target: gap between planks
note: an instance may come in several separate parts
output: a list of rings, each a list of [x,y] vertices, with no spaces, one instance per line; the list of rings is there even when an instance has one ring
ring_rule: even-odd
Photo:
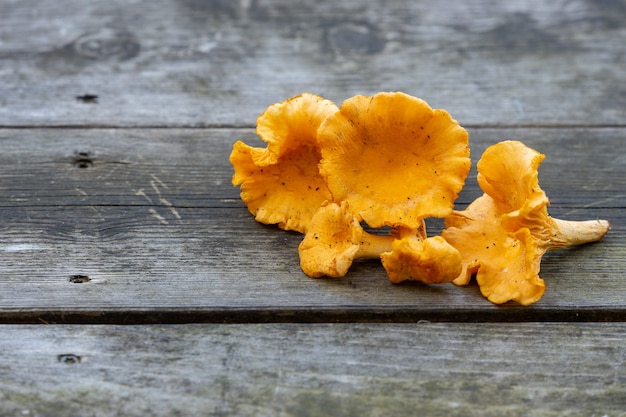
[[[404,307],[379,307],[321,308],[317,307],[259,308],[251,307],[235,308],[183,308],[104,310],[89,310],[55,311],[51,310],[15,311],[7,310],[0,312],[0,324],[107,324],[130,325],[177,324],[271,324],[292,323],[315,324],[348,323],[550,323],[626,322],[626,308],[561,308],[557,309],[525,307],[510,304],[501,306],[497,315],[491,308],[425,309],[412,309]]]

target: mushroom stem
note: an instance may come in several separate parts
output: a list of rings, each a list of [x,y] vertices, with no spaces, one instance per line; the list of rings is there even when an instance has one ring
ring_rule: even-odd
[[[547,245],[547,250],[553,250],[586,243],[595,242],[601,240],[610,229],[610,225],[609,221],[603,220],[573,221],[552,218],[553,224],[553,233]]]
[[[392,243],[396,237],[389,235],[377,235],[365,232],[364,231],[359,242],[359,248],[355,256],[355,259],[374,259],[379,258],[381,253],[391,251],[392,247]]]

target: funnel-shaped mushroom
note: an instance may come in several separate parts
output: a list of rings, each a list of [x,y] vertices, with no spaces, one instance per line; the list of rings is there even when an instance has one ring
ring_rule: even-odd
[[[254,148],[240,141],[234,144],[230,159],[235,171],[232,181],[234,186],[241,185],[241,197],[257,221],[267,224],[278,224],[281,229],[304,232],[313,215],[324,201],[330,200],[331,196],[324,179],[319,173],[318,166],[321,156],[317,138],[318,127],[325,118],[337,111],[337,107],[331,102],[315,95],[305,93],[283,102],[271,105],[257,119],[257,133],[267,144],[267,148]]]
[[[446,228],[441,235],[459,250],[463,258],[463,270],[454,283],[462,286],[469,282],[471,275],[475,274],[482,293],[493,303],[500,304],[512,300],[524,305],[532,304],[540,299],[545,289],[545,283],[539,276],[541,257],[548,251],[583,243],[598,241],[609,231],[610,223],[603,220],[578,222],[555,219],[549,216],[547,210],[549,200],[538,184],[538,168],[545,156],[517,141],[505,141],[489,147],[478,162],[478,184],[485,193],[469,205],[466,210],[453,213],[445,219]]]
[[[399,92],[395,93],[379,93],[373,96],[355,96],[343,102],[339,111],[325,120],[318,131],[318,138],[322,150],[321,173],[326,179],[334,201],[348,201],[353,212],[370,226],[376,228],[384,226],[418,228],[425,217],[443,217],[451,212],[456,198],[470,169],[468,134],[444,109],[433,110],[422,100]]]

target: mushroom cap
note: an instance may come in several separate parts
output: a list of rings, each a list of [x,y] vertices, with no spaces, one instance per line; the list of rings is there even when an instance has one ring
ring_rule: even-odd
[[[326,202],[322,205],[313,217],[303,240],[298,247],[301,268],[306,275],[315,278],[323,276],[336,277],[343,277],[348,271],[354,258],[359,250],[359,242],[363,233],[363,229],[348,209],[348,205],[344,200],[341,204]]]
[[[233,180],[233,185],[241,185],[241,198],[255,217],[256,221],[266,224],[277,224],[281,229],[298,231],[304,234],[311,219],[321,204],[331,197],[324,180],[320,175],[317,166],[320,156],[316,148],[306,146],[287,153],[280,158],[276,164],[260,167],[254,164],[253,155],[260,153],[258,148],[253,148],[242,142],[236,142],[229,158],[235,169]]]
[[[327,118],[319,128],[318,137],[322,152],[320,171],[325,178],[335,201],[347,200],[352,210],[371,227],[394,226],[419,227],[424,217],[443,217],[451,212],[456,198],[470,169],[468,134],[444,109],[433,110],[425,101],[400,92],[392,93],[379,93],[373,96],[355,96],[343,102],[338,112]]]
[[[398,283],[408,280],[420,281],[427,283],[447,283],[458,277],[462,268],[462,259],[459,251],[448,243],[440,236],[431,237],[423,240],[415,236],[394,240],[391,252],[381,253],[381,260],[391,282]]]
[[[302,93],[302,94],[269,106],[257,119],[256,134],[267,143],[267,151],[262,155],[255,156],[255,164],[262,166],[276,164],[281,157],[288,153],[306,146],[318,149],[317,131],[321,123],[329,116],[338,110],[337,106],[331,101],[310,93]]]
[[[549,200],[544,191],[540,188],[538,178],[538,168],[546,156],[518,141],[509,140],[500,142],[491,146],[486,149],[477,165],[478,172],[477,181],[482,190],[494,200],[497,212],[503,215],[502,222],[508,230],[515,231],[523,227],[529,228],[534,236],[540,238],[543,234],[547,240],[552,227],[547,209]]]
[[[500,220],[506,230],[514,232],[524,228],[529,230],[539,250],[546,251],[601,240],[611,227],[607,220],[584,221],[569,221],[552,218],[548,213],[549,199],[539,185],[538,178],[538,167],[546,156],[518,141],[504,141],[491,146],[486,150],[478,163],[478,182],[481,187],[496,203],[498,213],[502,215]]]
[[[458,285],[467,285],[472,275],[476,273],[476,279],[482,294],[495,304],[501,304],[512,300],[524,305],[529,305],[539,300],[545,291],[545,283],[539,276],[540,261],[544,251],[537,247],[537,243],[527,227],[513,232],[504,227],[497,203],[489,195],[485,194],[473,202],[463,212],[455,212],[444,220],[446,227],[441,234],[451,245],[458,249],[462,257],[462,271],[453,282]]]
[[[254,148],[238,140],[234,145],[229,159],[235,170],[232,180],[234,186],[241,185],[241,197],[257,221],[267,224],[277,224],[280,228],[304,233],[313,215],[324,201],[330,200],[331,196],[324,179],[319,173],[318,166],[321,156],[317,141],[317,130],[322,121],[338,109],[332,102],[314,95],[306,93],[271,106],[257,119],[257,132],[267,144],[267,148]]]

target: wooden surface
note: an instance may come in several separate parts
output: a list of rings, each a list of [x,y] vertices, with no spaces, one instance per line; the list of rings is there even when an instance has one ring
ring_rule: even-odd
[[[626,15],[623,1],[520,1],[476,0],[442,5],[404,0],[299,2],[252,0],[155,0],[151,1],[3,0],[0,33],[0,121],[12,126],[70,125],[75,126],[252,126],[257,115],[268,105],[308,90],[340,103],[351,95],[400,90],[423,98],[433,106],[445,108],[464,125],[623,125],[625,115],[624,50],[624,19]],[[85,106],[74,97],[85,94],[98,94],[98,106]]]
[[[626,3],[622,1],[470,1],[445,3],[402,1],[291,2],[286,0],[0,1],[0,415],[212,415],[216,416],[421,415],[625,416],[626,402],[624,363],[626,341],[625,224],[626,182]],[[554,217],[575,220],[604,218],[613,224],[604,241],[546,255],[540,272],[548,287],[543,298],[531,307],[491,305],[474,286],[391,285],[378,261],[357,262],[345,279],[309,279],[298,269],[297,246],[302,236],[255,223],[232,185],[228,154],[236,139],[260,145],[254,133],[255,119],[268,105],[308,90],[340,103],[352,95],[398,90],[423,98],[433,106],[447,109],[469,131],[473,162],[490,143],[516,138],[548,156],[540,168],[540,184],[552,201],[549,210]],[[480,194],[473,169],[456,206],[461,209]],[[442,222],[430,221],[429,232],[437,234]]]
[[[297,247],[303,236],[256,223],[230,183],[232,172],[227,156],[235,139],[255,140],[251,129],[38,129],[0,130],[3,146],[8,152],[0,156],[0,212],[3,220],[2,253],[3,296],[0,305],[0,320],[7,322],[70,322],[115,323],[200,321],[279,321],[374,320],[415,321],[420,319],[489,321],[534,320],[624,320],[626,316],[626,292],[621,267],[626,256],[624,218],[626,166],[623,155],[615,152],[623,141],[623,129],[469,129],[475,155],[487,145],[507,137],[524,138],[525,142],[549,155],[541,170],[541,184],[551,198],[553,216],[575,220],[607,218],[614,226],[603,242],[548,254],[541,268],[548,287],[541,301],[530,307],[492,305],[481,296],[477,287],[429,286],[418,284],[391,285],[379,261],[357,262],[344,280],[311,280],[300,271]],[[463,206],[480,194],[472,173],[458,203]],[[76,152],[89,153],[92,162],[85,169],[78,166]],[[76,284],[68,279],[75,275],[88,275],[90,282]],[[436,222],[430,232],[436,234]]]
[[[536,324],[417,324],[322,324],[311,326],[292,324],[239,325],[111,326],[28,326],[4,328],[0,349],[4,375],[12,376],[1,383],[0,406],[3,415],[110,415],[313,416],[460,416],[622,416],[626,406],[626,362],[626,347],[621,336],[626,330],[625,323],[545,324],[538,340]]]

